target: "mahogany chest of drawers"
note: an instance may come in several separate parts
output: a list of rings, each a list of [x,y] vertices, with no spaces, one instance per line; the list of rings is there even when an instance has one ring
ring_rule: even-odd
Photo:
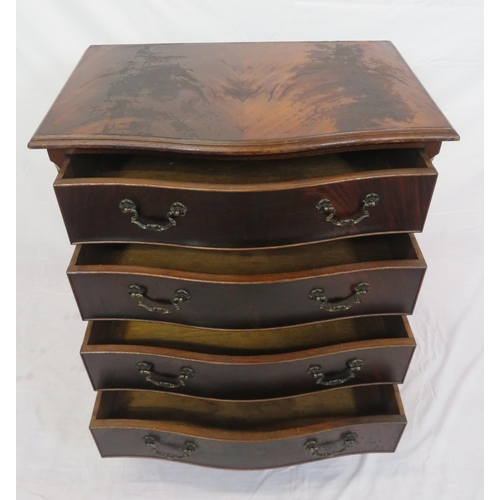
[[[413,234],[423,229],[437,176],[432,160],[444,140],[458,140],[458,136],[390,42],[280,42],[258,43],[92,46],[87,50],[32,139],[28,147],[46,149],[59,170],[54,187],[71,244],[77,245],[67,273],[83,319],[89,321],[80,353],[97,396],[90,428],[102,456],[153,457],[215,467],[244,469],[278,467],[353,453],[394,452],[407,422],[397,386],[403,382],[416,344],[406,316],[412,313],[427,266]]]

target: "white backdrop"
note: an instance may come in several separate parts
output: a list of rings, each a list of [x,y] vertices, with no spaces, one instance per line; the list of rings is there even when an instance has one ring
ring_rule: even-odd
[[[17,253],[17,390],[17,475],[19,500],[128,499],[165,498],[214,500],[235,499],[408,499],[417,500],[482,499],[483,317],[482,204],[483,190],[483,125],[482,2],[475,0],[322,0],[141,0],[18,0]],[[80,318],[65,273],[72,253],[51,185],[57,172],[44,151],[29,151],[25,146],[85,49],[94,44],[250,41],[333,40],[392,40],[462,138],[459,143],[445,143],[434,163],[440,174],[424,233],[417,236],[429,267],[414,315],[409,318],[419,345],[401,392],[409,423],[396,454],[346,457],[268,471],[231,472],[147,459],[101,459],[87,428],[95,397],[79,356],[85,325]]]

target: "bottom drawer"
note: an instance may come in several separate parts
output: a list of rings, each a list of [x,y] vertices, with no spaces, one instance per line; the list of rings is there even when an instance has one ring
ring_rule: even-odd
[[[317,393],[269,400],[251,401],[216,400],[156,391],[132,390],[111,390],[98,393],[90,428],[102,457],[123,456],[160,458],[199,465],[230,469],[255,469],[285,466],[344,455],[374,452],[394,452],[407,422],[397,387],[393,385],[371,385],[330,389]]]

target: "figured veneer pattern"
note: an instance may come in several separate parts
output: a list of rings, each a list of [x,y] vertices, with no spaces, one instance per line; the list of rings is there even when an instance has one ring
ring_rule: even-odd
[[[392,44],[388,42],[270,42],[262,43],[116,45],[89,47],[32,139],[29,146],[50,149],[116,147],[203,154],[244,155],[284,154],[305,151],[319,152],[337,146],[402,142],[456,140],[458,136]]]

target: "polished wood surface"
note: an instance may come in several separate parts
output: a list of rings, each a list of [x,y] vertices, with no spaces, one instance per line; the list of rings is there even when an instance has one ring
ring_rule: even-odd
[[[458,136],[392,44],[386,41],[371,42],[298,42],[114,45],[92,46],[87,50],[30,142],[28,147],[55,149],[88,148],[129,148],[203,154],[240,155],[289,154],[306,151],[318,151],[351,145],[425,141],[457,140]]]
[[[77,247],[67,273],[83,319],[140,319],[214,328],[266,328],[318,321],[355,314],[411,314],[426,270],[426,265],[414,237],[404,234],[354,238],[294,247],[276,248],[257,251],[223,251],[159,247],[150,245],[86,245]],[[364,282],[370,284],[370,290],[353,308],[332,313],[319,308],[319,303],[309,298],[311,291],[321,287],[333,305],[348,302],[353,293],[353,287]],[[145,299],[149,306],[171,308],[175,290],[186,290],[192,298],[178,310],[168,315],[149,311],[139,306],[138,301],[127,293],[128,285],[138,285],[147,288]]]
[[[437,177],[432,161],[444,141],[460,138],[391,43],[350,41],[123,45],[92,46],[87,50],[28,145],[32,148],[47,148],[51,160],[60,168],[54,187],[71,243],[78,243],[67,272],[82,318],[90,321],[80,353],[97,394],[90,428],[101,455],[162,458],[205,466],[238,469],[279,467],[313,461],[330,456],[395,450],[407,422],[396,384],[403,382],[416,345],[406,315],[413,312],[427,266],[413,234],[423,229]],[[362,368],[335,388],[317,383],[308,370],[318,364],[326,381],[338,379],[353,359],[362,359]],[[335,220],[354,219],[357,224],[332,225],[317,205],[326,198],[335,209]],[[365,197],[373,192],[379,199],[360,220]],[[305,446],[312,438],[319,443],[316,455]],[[164,229],[176,201],[175,223]],[[346,437],[355,435],[350,447],[343,447]],[[187,300],[174,302],[179,289]],[[368,293],[354,295],[359,283]],[[182,370],[190,375],[179,385]]]
[[[246,469],[277,467],[321,459],[312,455],[304,446],[307,441],[314,438],[329,450],[348,433],[356,432],[357,436],[353,445],[341,455],[371,452],[390,452],[395,450],[406,424],[397,386],[380,385],[326,390],[313,394],[259,401],[221,401],[153,391],[106,391],[98,393],[90,428],[102,456],[133,456],[158,458],[144,442],[144,436],[153,435],[158,442],[160,451],[179,455],[187,441],[194,443],[197,450],[183,462],[214,467]]]
[[[53,184],[71,243],[112,242],[136,242],[219,248],[245,248],[286,245],[340,238],[353,235],[387,232],[422,231],[437,177],[436,171],[426,154],[416,149],[390,149],[374,151],[363,151],[281,160],[244,161],[228,160],[200,160],[150,155],[74,155],[67,160]],[[181,202],[188,208],[185,216],[176,218],[176,226],[160,232],[143,229],[132,223],[130,214],[123,214],[119,207],[123,199],[131,199],[136,205],[141,223],[168,224],[167,213],[173,202]],[[357,224],[340,227],[326,221],[326,215],[315,208],[322,199],[329,199],[336,210],[335,219],[360,216],[364,198],[372,192],[380,196],[377,205],[368,208],[369,216]]]
[[[388,263],[368,266],[359,271],[332,270],[329,275],[326,271],[322,277],[299,278],[280,282],[213,283],[194,279],[186,280],[151,275],[146,272],[105,269],[82,269],[77,273],[70,273],[69,278],[83,319],[134,319],[169,322],[194,326],[217,328],[267,328],[319,321],[350,315],[350,311],[340,311],[333,313],[320,309],[317,303],[308,298],[312,290],[322,288],[333,306],[339,301],[345,303],[353,294],[353,287],[362,282],[370,283],[370,292],[353,308],[357,314],[412,314],[425,271],[424,266],[411,266]],[[127,292],[128,285],[146,286],[145,302],[150,306],[161,307],[172,309],[172,300],[177,289],[186,290],[192,298],[178,310],[168,315],[150,311],[138,306],[138,300],[131,297]]]
[[[307,372],[311,366],[320,365],[326,382],[344,377],[347,363],[355,359],[361,359],[362,367],[353,377],[336,385],[353,385],[371,383],[402,383],[404,379],[416,345],[406,318],[398,315],[327,321],[318,324],[266,330],[229,331],[190,328],[144,322],[91,321],[80,352],[95,390],[112,388],[159,389],[137,370],[137,364],[146,362],[153,365],[153,381],[178,384],[178,376],[186,366],[193,370],[194,376],[186,381],[185,385],[164,388],[173,392],[222,399],[259,399],[284,396],[324,390],[327,385],[318,384]],[[189,345],[189,350],[174,348],[183,343]],[[231,343],[240,345],[239,349],[229,349]],[[179,330],[187,337],[179,338]],[[296,342],[300,339],[302,344],[299,349]],[[156,346],[151,346],[152,336]],[[350,341],[344,341],[349,335]]]

